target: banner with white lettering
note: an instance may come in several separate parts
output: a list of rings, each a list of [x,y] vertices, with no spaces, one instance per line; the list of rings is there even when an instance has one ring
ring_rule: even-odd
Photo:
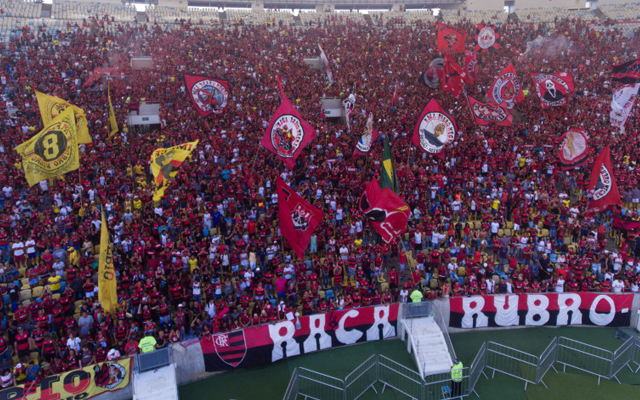
[[[544,326],[589,325],[614,327],[630,325],[631,311],[633,294],[614,294],[592,293],[557,293],[458,297],[450,299],[450,327],[470,329],[471,328],[521,326]]]
[[[255,366],[321,350],[363,342],[380,340],[396,336],[398,304],[343,310],[301,317],[297,320],[284,321],[273,324],[265,324],[255,327],[203,337],[200,341],[204,358],[206,371],[210,372]]]

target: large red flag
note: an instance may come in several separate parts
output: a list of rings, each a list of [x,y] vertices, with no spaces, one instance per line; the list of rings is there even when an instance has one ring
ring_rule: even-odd
[[[504,126],[511,126],[513,118],[511,112],[507,109],[505,104],[500,105],[496,105],[490,102],[485,103],[475,100],[472,96],[467,96],[469,104],[469,106],[477,125],[488,125],[493,122],[497,125]]]
[[[468,33],[462,29],[446,24],[440,23],[438,27],[437,46],[438,53],[449,54],[460,53],[465,51],[465,43]]]
[[[462,92],[463,88],[463,81],[466,77],[466,73],[462,69],[449,55],[445,54],[444,58],[445,62],[444,67],[444,78],[442,83],[442,87],[444,91],[451,92],[455,97],[459,97]]]
[[[295,192],[278,176],[277,183],[280,228],[282,236],[287,239],[298,258],[303,259],[305,250],[317,225],[322,221],[324,215],[323,211],[308,202]]]
[[[230,92],[229,83],[225,80],[201,76],[185,75],[184,76],[187,90],[192,100],[197,111],[201,117],[205,117],[211,114],[220,114],[224,112],[228,104]]]
[[[457,129],[457,125],[451,116],[443,110],[436,100],[432,98],[424,108],[416,124],[412,139],[412,143],[424,151],[440,158],[444,160],[444,149],[445,145],[453,141]]]
[[[475,50],[479,51],[481,48],[484,53],[490,49],[500,49],[500,44],[496,42],[500,35],[497,30],[494,26],[480,24],[477,26],[476,43]]]
[[[410,210],[408,205],[394,192],[388,187],[381,189],[376,179],[373,179],[361,197],[359,207],[361,212],[369,219],[376,230],[381,236],[385,243],[390,243],[397,237],[406,231]]]
[[[522,85],[515,72],[513,65],[509,64],[502,72],[491,86],[488,94],[491,100],[496,104],[506,103],[508,108],[511,109],[518,103],[524,100],[524,94],[522,89]]]
[[[543,108],[568,105],[569,98],[574,90],[574,84],[572,75],[569,73],[563,72],[550,74],[542,73],[532,73],[531,75],[534,81],[535,88],[541,102]]]
[[[588,211],[602,211],[612,205],[621,205],[621,198],[616,184],[610,159],[610,150],[608,145],[600,154],[597,158],[594,165],[591,176],[588,190],[594,195],[588,205]]]
[[[576,129],[571,129],[563,135],[559,151],[559,157],[561,169],[564,171],[579,167],[587,163],[589,155],[589,145],[587,132],[581,128]]]
[[[477,58],[475,52],[466,51],[465,54],[465,69],[466,75],[464,79],[465,83],[470,84],[474,82],[477,74]]]
[[[297,109],[293,106],[285,95],[278,79],[278,84],[280,88],[282,101],[280,105],[271,119],[262,139],[261,144],[263,147],[275,154],[282,160],[289,169],[293,169],[297,158],[305,147],[316,135],[316,131],[312,126],[302,119]]]

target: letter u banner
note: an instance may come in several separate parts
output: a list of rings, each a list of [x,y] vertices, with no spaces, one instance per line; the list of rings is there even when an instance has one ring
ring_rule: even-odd
[[[206,371],[212,372],[253,366],[270,363],[287,358],[326,349],[363,342],[380,340],[396,336],[398,304],[377,306],[337,311],[312,315],[273,324],[263,324],[256,328],[248,328],[227,333],[218,333],[201,339],[201,343]]]
[[[583,325],[617,327],[630,325],[633,294],[583,293],[550,293],[546,294],[530,294],[460,297],[450,299],[450,327],[469,329],[487,327],[527,326],[550,326]]]
[[[127,358],[116,362],[106,362],[57,375],[48,376],[40,381],[16,386],[0,390],[0,400],[20,399],[25,400],[81,400],[88,399],[103,393],[117,391],[129,385],[130,380],[131,358]]]

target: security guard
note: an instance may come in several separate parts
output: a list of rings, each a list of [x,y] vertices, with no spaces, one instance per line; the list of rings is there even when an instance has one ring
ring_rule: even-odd
[[[452,390],[452,396],[453,398],[461,396],[461,391],[463,376],[463,363],[456,358],[452,367],[451,368]]]
[[[416,287],[410,296],[412,302],[415,303],[421,302],[423,298],[423,295],[421,291]]]

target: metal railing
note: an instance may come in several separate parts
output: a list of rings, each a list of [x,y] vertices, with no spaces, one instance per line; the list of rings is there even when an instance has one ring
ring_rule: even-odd
[[[536,384],[539,359],[538,357],[522,351],[493,342],[487,342],[487,358],[486,367],[493,370],[492,379],[496,371],[515,378],[525,381],[525,391],[529,383]]]
[[[485,367],[493,370],[493,378],[497,372],[525,381],[525,391],[528,384],[544,384],[543,379],[547,372],[552,368],[557,372],[554,366],[556,362],[563,365],[565,370],[567,366],[598,376],[598,383],[601,378],[618,380],[617,374],[626,366],[636,374],[640,369],[640,339],[631,337],[613,352],[563,337],[558,337],[553,339],[539,357],[516,349],[493,342],[486,342],[481,346],[469,368],[463,368],[463,379],[458,383],[453,383],[450,373],[441,373],[425,376],[382,355],[373,355],[357,367],[343,380],[300,367],[295,369],[285,393],[283,400],[295,400],[300,395],[306,399],[329,400],[356,400],[371,388],[377,392],[375,385],[378,381],[383,385],[382,394],[386,388],[392,388],[414,400],[442,400],[469,397],[472,393],[479,397],[475,389],[482,374],[488,379],[484,371]],[[637,366],[634,371],[632,363]]]
[[[143,353],[136,355],[136,359],[137,371],[142,372],[155,369],[171,364],[171,356],[170,347],[164,347],[147,353]]]
[[[448,332],[448,327],[445,323],[443,317],[439,312],[434,312],[434,319],[436,323],[440,328],[443,334],[451,359],[452,360],[458,359],[457,358],[456,354]]]
[[[320,400],[343,400],[345,397],[345,392],[344,381],[339,379],[304,368],[300,367],[295,369],[297,370],[297,392],[293,398],[294,400],[298,395],[302,395],[308,398]]]
[[[542,380],[550,368],[552,368],[557,372],[557,371],[553,365],[557,357],[557,349],[558,339],[556,336],[543,352],[539,359],[536,378],[536,384],[541,383],[546,387],[547,387],[543,380]]]
[[[345,378],[345,398],[352,399],[357,399],[365,393],[371,387],[377,394],[377,391],[374,386],[378,379],[378,355],[372,355],[372,356],[359,366]]]
[[[563,365],[563,372],[565,372],[567,366],[594,375],[598,377],[598,384],[600,384],[600,378],[611,379],[611,372],[613,356],[612,352],[604,349],[564,337],[559,337],[558,342],[556,362]]]

